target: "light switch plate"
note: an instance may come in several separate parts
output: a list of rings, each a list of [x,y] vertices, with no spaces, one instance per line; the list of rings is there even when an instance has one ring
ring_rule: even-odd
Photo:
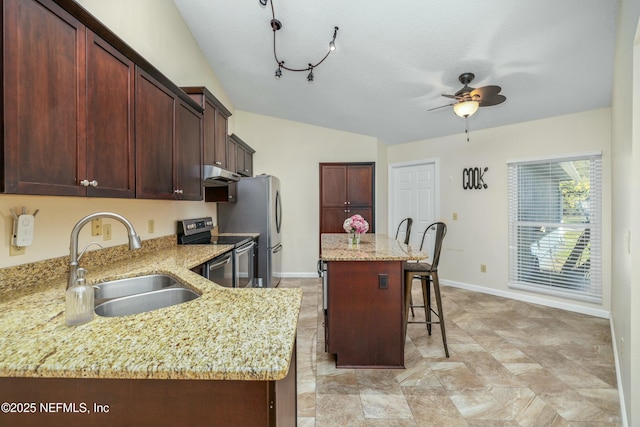
[[[104,235],[103,236],[103,240],[111,240],[112,236],[111,229],[111,224],[105,224],[103,227],[103,231]]]

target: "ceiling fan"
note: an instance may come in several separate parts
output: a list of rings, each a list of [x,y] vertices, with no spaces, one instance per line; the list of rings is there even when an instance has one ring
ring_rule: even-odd
[[[471,116],[477,111],[479,107],[494,106],[502,103],[506,100],[505,96],[500,94],[501,86],[491,85],[475,88],[469,86],[475,77],[474,73],[467,72],[460,75],[458,79],[464,86],[453,95],[445,94],[441,96],[455,100],[457,101],[427,110],[430,111],[452,106],[455,114],[466,119]],[[465,132],[468,134],[468,120]]]

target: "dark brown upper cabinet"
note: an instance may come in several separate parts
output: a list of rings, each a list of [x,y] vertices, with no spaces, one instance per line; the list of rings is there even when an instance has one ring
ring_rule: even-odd
[[[356,214],[362,215],[369,224],[369,232],[374,232],[375,209],[374,200],[375,188],[374,184],[375,170],[375,164],[371,162],[365,163],[320,163],[320,233],[344,233],[343,223],[346,218]]]
[[[236,172],[243,176],[249,177],[253,176],[253,156],[256,151],[235,134],[231,134],[229,138],[235,143],[236,147]]]
[[[144,95],[136,89],[138,69],[163,88],[174,104],[170,123],[154,123],[159,127],[158,133],[165,139],[168,127],[176,128],[176,104],[181,103],[195,115],[201,114],[201,108],[173,83],[73,0],[3,0],[2,18],[3,60],[2,126],[4,130],[0,160],[0,191],[7,193],[73,196],[167,198],[161,170],[168,160],[174,161],[174,144],[188,145],[188,162],[183,154],[175,161],[182,166],[169,169],[172,176],[172,198],[199,200],[203,191],[195,186],[194,158],[203,154],[196,146],[194,135],[203,131],[181,129],[182,134],[172,135],[172,144],[168,152],[162,154],[145,139],[137,150],[135,136],[155,132],[144,128],[143,121],[137,120],[142,129],[136,131],[136,94],[141,95],[143,100],[141,116],[168,118],[166,101],[157,106],[158,111],[150,112],[149,84],[142,88]],[[146,168],[151,162],[150,156],[158,160],[157,171],[144,170],[141,175],[144,179],[140,187],[136,187],[136,172],[139,162]],[[159,177],[154,190],[147,177]],[[183,119],[195,126],[195,121],[183,114]],[[161,137],[159,144],[164,148],[169,146]],[[140,195],[136,194],[138,188],[144,189]],[[142,156],[142,161],[136,157],[136,152]],[[201,172],[201,162],[196,169]]]
[[[161,83],[142,70],[138,70],[136,85],[136,156],[137,160],[136,177],[136,193],[138,198],[194,200],[202,200],[202,157],[201,114],[177,98],[175,94]]]
[[[182,90],[188,94],[203,110],[203,140],[204,152],[203,163],[209,165],[214,165],[226,169],[231,170],[228,162],[227,145],[228,119],[232,114],[206,87],[182,87]]]

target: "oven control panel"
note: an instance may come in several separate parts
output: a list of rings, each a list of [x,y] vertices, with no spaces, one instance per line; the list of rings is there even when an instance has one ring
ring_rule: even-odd
[[[178,234],[186,236],[213,230],[213,222],[212,217],[205,217],[203,218],[199,218],[182,220],[178,221]]]

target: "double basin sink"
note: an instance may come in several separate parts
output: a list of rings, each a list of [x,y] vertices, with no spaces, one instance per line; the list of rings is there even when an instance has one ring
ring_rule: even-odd
[[[115,317],[136,314],[171,306],[193,300],[201,295],[169,275],[155,274],[104,282],[94,286],[94,307],[96,315],[107,317]]]

